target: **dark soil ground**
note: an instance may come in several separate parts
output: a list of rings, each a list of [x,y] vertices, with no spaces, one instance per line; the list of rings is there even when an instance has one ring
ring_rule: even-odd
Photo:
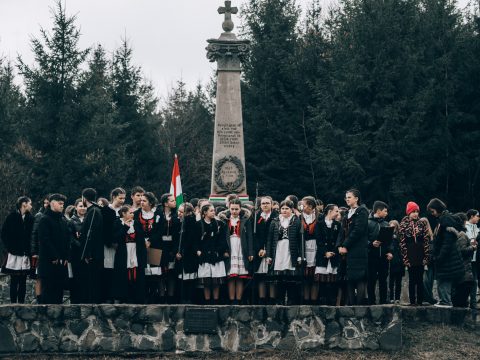
[[[301,351],[284,352],[272,351],[259,351],[243,354],[214,353],[200,354],[125,354],[120,356],[88,355],[79,356],[75,355],[52,356],[34,355],[23,355],[16,357],[2,357],[6,359],[47,360],[74,359],[114,360],[121,359],[147,359],[152,360],[161,359],[184,360],[190,359],[221,360],[248,360],[252,359],[312,360],[316,359],[329,360],[361,360],[365,359],[384,360],[418,360],[433,359],[444,360],[461,359],[465,360],[474,359],[480,359],[480,327],[475,330],[451,326],[435,326],[424,324],[418,324],[414,328],[412,324],[403,327],[403,336],[404,346],[402,350],[393,352],[379,351],[347,351],[325,350],[311,352]]]

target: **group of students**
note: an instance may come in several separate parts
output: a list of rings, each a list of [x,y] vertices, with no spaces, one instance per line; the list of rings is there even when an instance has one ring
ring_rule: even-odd
[[[442,200],[432,199],[428,205],[429,219],[419,217],[420,207],[411,201],[406,205],[406,216],[400,221],[386,221],[389,209],[386,203],[377,200],[370,211],[361,202],[360,192],[354,188],[345,193],[346,208],[331,203],[325,206],[313,197],[307,196],[300,200],[292,194],[278,204],[269,196],[259,197],[254,205],[242,203],[236,195],[228,195],[225,206],[215,206],[206,199],[194,199],[177,207],[173,194],[163,194],[158,201],[154,194],[136,186],[131,192],[131,205],[126,205],[126,191],[120,187],[112,190],[110,202],[102,198],[98,199],[95,189],[87,188],[73,206],[64,210],[66,199],[62,194],[50,194],[44,201],[44,206],[35,217],[31,215],[32,203],[28,197],[20,197],[13,212],[5,219],[1,234],[7,253],[2,271],[11,275],[10,292],[12,302],[24,302],[27,276],[36,278],[35,290],[38,302],[47,304],[64,302],[64,289],[69,289],[71,303],[153,303],[310,304],[343,305],[399,303],[404,275],[408,271],[410,305],[420,305],[426,302],[440,306],[469,306],[476,307],[477,270],[478,211],[470,210],[465,214],[450,214]],[[434,279],[437,283],[439,300],[434,300],[432,292]]]

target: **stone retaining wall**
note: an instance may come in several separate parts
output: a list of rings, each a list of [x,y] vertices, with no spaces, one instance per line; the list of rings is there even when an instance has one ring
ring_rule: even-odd
[[[394,350],[402,347],[402,321],[424,321],[432,323],[461,324],[468,319],[470,312],[464,309],[440,309],[432,307],[414,307],[410,308],[394,306],[350,307],[294,306],[290,307],[272,306],[217,306],[218,321],[217,334],[201,335],[186,334],[184,330],[185,306],[146,305],[142,306],[116,305],[73,305],[69,306],[23,305],[16,306],[2,305],[0,309],[0,353],[89,353],[152,352],[199,352],[218,351],[244,352],[260,349],[290,350],[295,349],[377,349]]]

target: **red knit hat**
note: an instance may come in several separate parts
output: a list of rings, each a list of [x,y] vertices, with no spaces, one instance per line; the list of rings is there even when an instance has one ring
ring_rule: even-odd
[[[406,208],[406,214],[408,215],[413,212],[416,211],[420,211],[419,205],[414,202],[408,202]]]

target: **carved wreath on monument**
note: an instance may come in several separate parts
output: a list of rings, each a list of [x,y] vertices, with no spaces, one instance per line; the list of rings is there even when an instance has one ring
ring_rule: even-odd
[[[216,161],[215,166],[215,170],[214,175],[216,184],[221,188],[230,192],[237,190],[243,183],[245,178],[245,174],[243,165],[241,161],[238,157],[234,156],[226,156]],[[232,177],[232,179],[225,179],[225,175],[226,167],[234,168],[234,172],[233,177],[231,170],[228,177]]]

